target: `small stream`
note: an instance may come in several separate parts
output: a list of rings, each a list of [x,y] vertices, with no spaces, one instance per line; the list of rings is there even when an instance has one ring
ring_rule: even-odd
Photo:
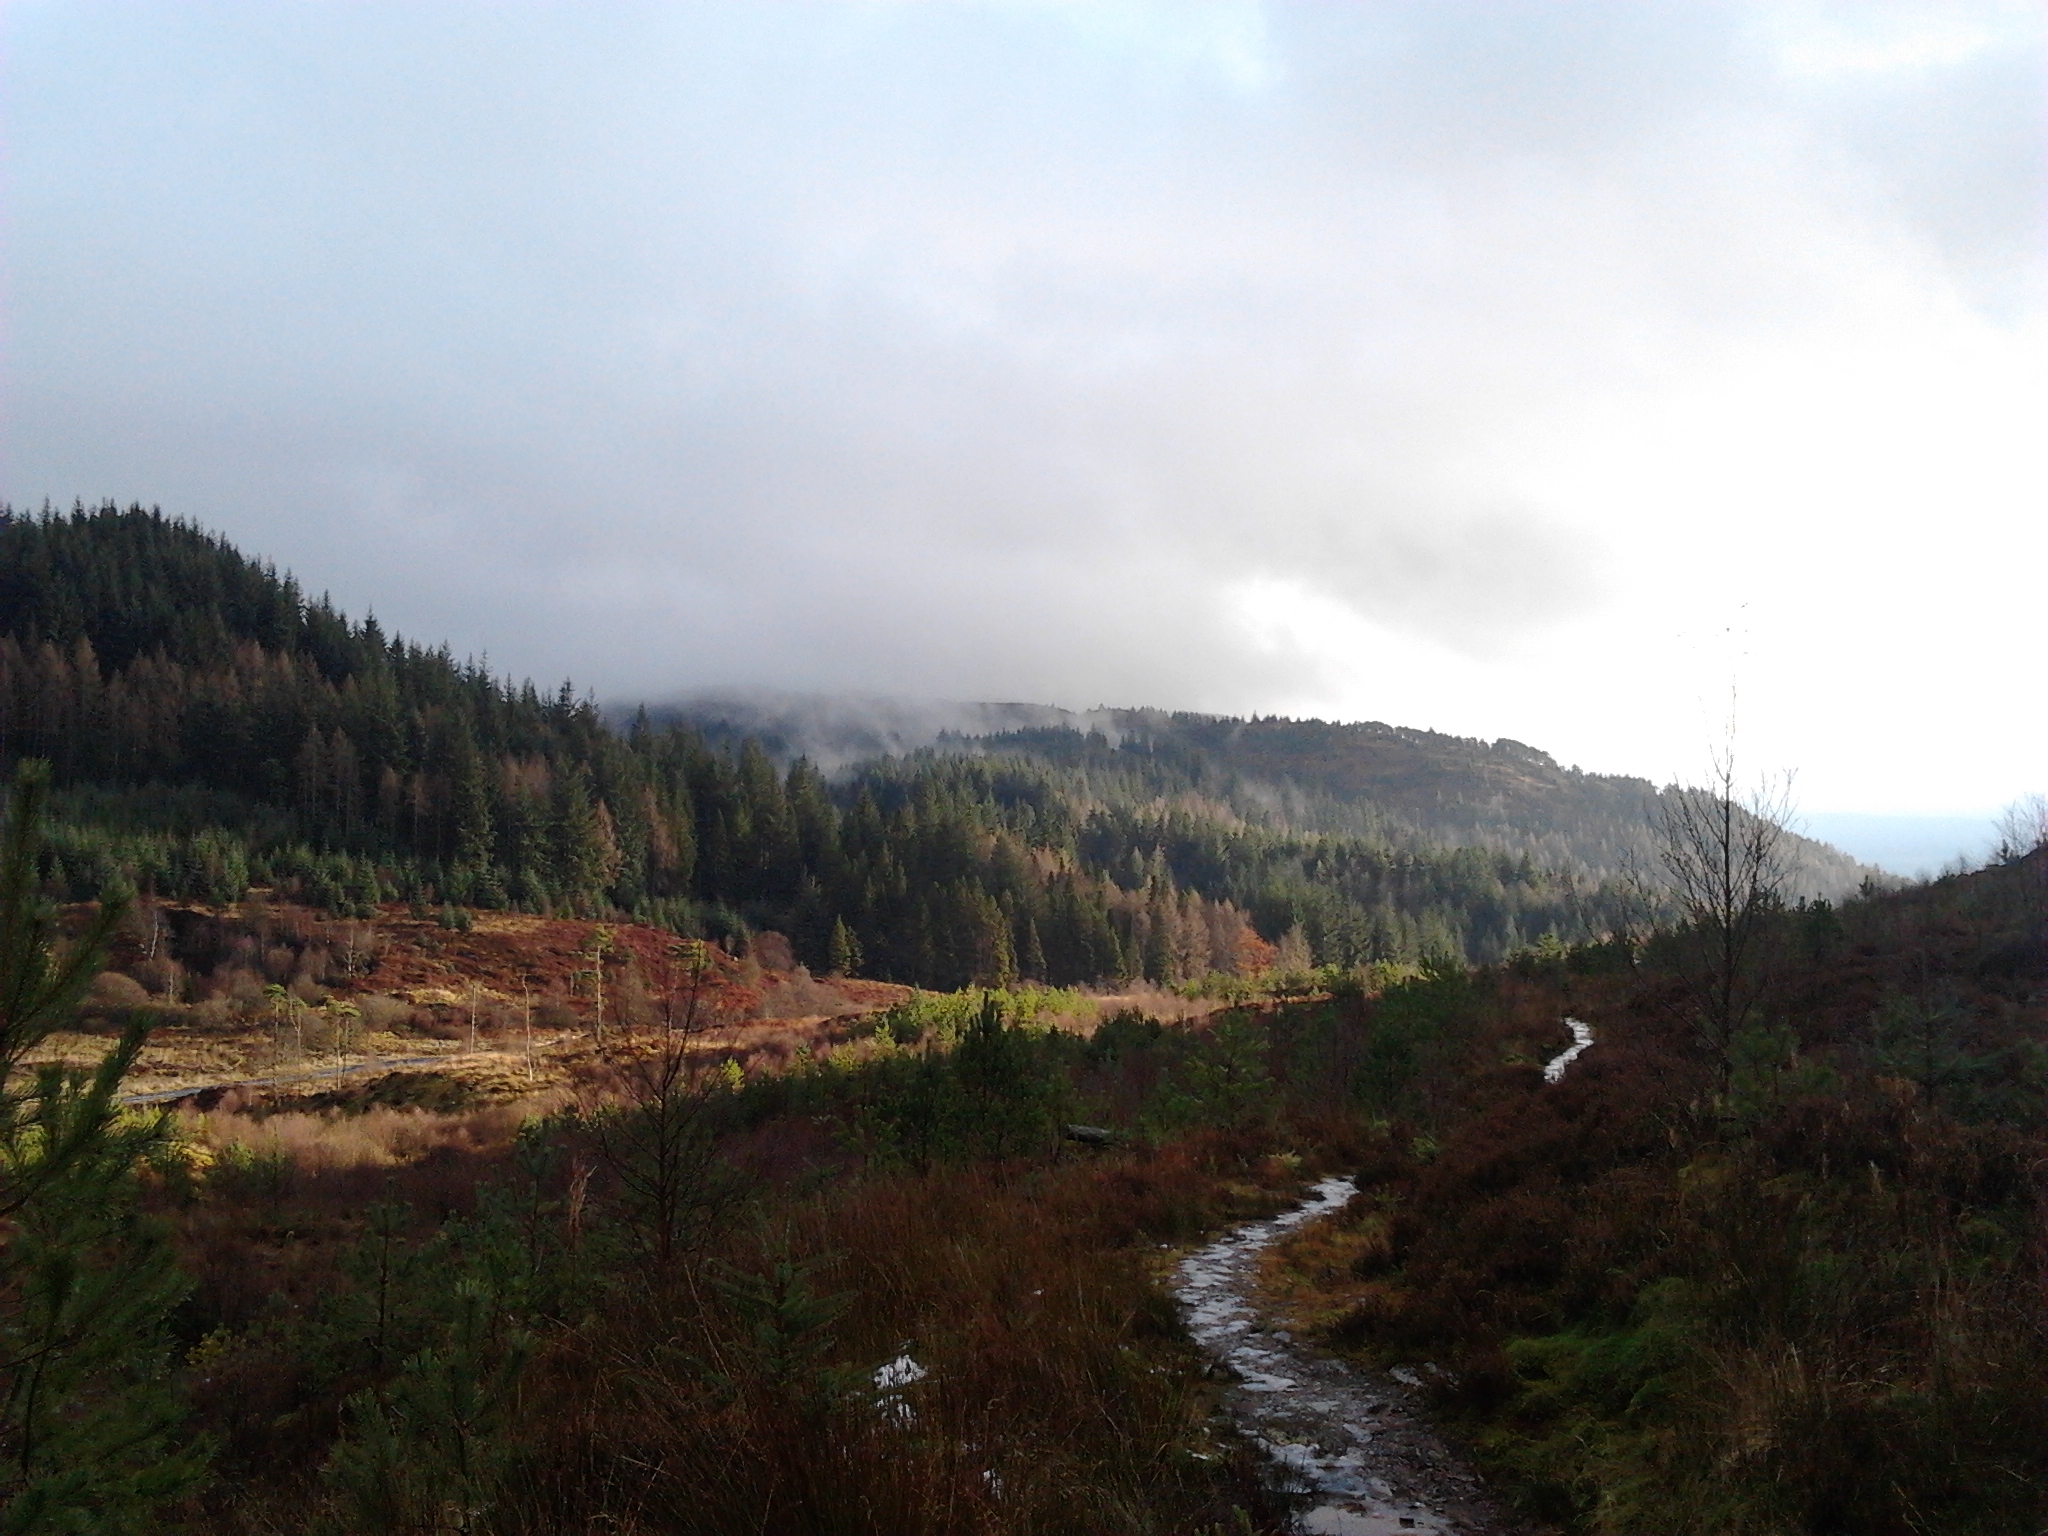
[[[1409,1532],[1440,1536],[1510,1536],[1515,1529],[1462,1460],[1428,1425],[1423,1415],[1423,1377],[1403,1366],[1382,1374],[1352,1366],[1268,1326],[1253,1304],[1259,1259],[1275,1241],[1342,1208],[1358,1192],[1351,1178],[1331,1177],[1318,1182],[1301,1205],[1276,1217],[1242,1226],[1181,1261],[1173,1289],[1191,1336],[1236,1377],[1223,1402],[1239,1428],[1260,1445],[1311,1504],[1296,1521],[1302,1536],[1397,1536]],[[1555,1084],[1595,1039],[1588,1024],[1567,1018],[1573,1043],[1544,1066],[1544,1081]]]

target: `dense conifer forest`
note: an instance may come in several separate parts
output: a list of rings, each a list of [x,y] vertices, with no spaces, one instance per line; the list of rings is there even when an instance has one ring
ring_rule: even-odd
[[[1189,720],[1115,743],[1079,730],[1037,730],[860,764],[828,781],[807,759],[784,760],[759,739],[637,719],[613,731],[590,697],[492,677],[477,664],[357,621],[216,536],[157,512],[111,507],[0,518],[0,764],[36,757],[54,765],[57,821],[49,855],[54,886],[82,899],[110,887],[220,905],[252,885],[276,887],[332,912],[367,912],[380,901],[630,917],[733,943],[760,929],[785,933],[808,964],[941,987],[1024,978],[1058,984],[1129,976],[1165,981],[1259,968],[1280,949],[1296,968],[1447,956],[1492,960],[1545,937],[1575,943],[1629,919],[1632,898],[1615,879],[1615,858],[1584,858],[1542,825],[1519,838],[1497,792],[1486,829],[1451,847],[1393,793],[1384,809],[1330,775],[1346,728],[1304,728],[1283,744],[1308,790],[1294,789],[1295,815],[1260,803],[1272,790],[1217,766],[1230,723]],[[1428,733],[1405,733],[1407,798],[1444,792],[1417,787]],[[1436,737],[1440,769],[1475,744]]]
[[[1236,718],[1142,709],[1067,710],[1024,704],[919,705],[893,701],[779,695],[711,695],[654,709],[655,719],[691,726],[708,740],[735,745],[753,738],[783,763],[804,756],[835,765],[920,751],[1026,760],[1051,767],[1106,800],[1199,803],[1250,825],[1351,838],[1406,850],[1467,846],[1527,855],[1535,864],[1599,884],[1655,858],[1646,827],[1665,793],[1647,780],[1562,766],[1546,752],[1510,739],[1487,741],[1380,723],[1273,717]],[[1787,841],[1800,893],[1829,900],[1855,889],[1871,871],[1826,845],[1795,835]]]

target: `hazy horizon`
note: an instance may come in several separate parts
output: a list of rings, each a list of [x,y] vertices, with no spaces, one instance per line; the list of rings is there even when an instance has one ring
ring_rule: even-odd
[[[2048,719],[2029,706],[2038,641],[2025,581],[2048,557],[2048,394],[2044,14],[2037,4],[1635,4],[542,6],[19,3],[0,13],[0,498],[143,502],[222,531],[358,614],[536,680],[570,675],[611,702],[750,689],[1364,718],[1540,747],[1567,764],[1666,781],[1695,774],[1735,705],[1739,755],[1755,771],[1794,768],[1808,814],[1964,819],[2048,785]]]

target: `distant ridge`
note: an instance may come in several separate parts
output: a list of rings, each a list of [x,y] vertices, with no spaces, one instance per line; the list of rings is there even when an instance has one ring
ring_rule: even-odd
[[[1407,846],[1475,846],[1527,853],[1539,863],[1602,880],[1652,856],[1646,829],[1660,787],[1639,777],[1593,773],[1560,765],[1548,752],[1512,739],[1485,740],[1381,723],[1266,717],[1244,718],[1138,708],[1075,711],[1032,703],[917,700],[736,692],[706,693],[646,709],[653,723],[686,724],[711,741],[756,740],[786,763],[802,756],[828,772],[923,752],[1013,758],[1086,771],[1139,773],[1160,800],[1193,793],[1228,806],[1249,821],[1295,831],[1370,836]],[[1798,895],[1836,899],[1885,874],[1825,843],[1793,834],[1794,886]]]

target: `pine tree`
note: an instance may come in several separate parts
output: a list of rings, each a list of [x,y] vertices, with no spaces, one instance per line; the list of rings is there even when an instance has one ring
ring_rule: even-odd
[[[91,1074],[48,1064],[23,1081],[23,1056],[67,1023],[102,962],[123,908],[106,902],[88,930],[61,958],[54,949],[50,915],[35,896],[37,853],[48,780],[45,764],[24,764],[17,775],[0,855],[0,1231],[0,1500],[0,1528],[10,1533],[151,1530],[154,1508],[198,1483],[202,1458],[176,1441],[177,1405],[169,1386],[167,1317],[187,1289],[163,1235],[137,1210],[135,1174],[162,1141],[162,1121],[123,1120],[116,1094],[148,1031],[133,1025]]]
[[[1034,917],[1026,917],[1024,939],[1020,964],[1021,975],[1027,980],[1043,982],[1046,978],[1046,958],[1037,922]]]
[[[481,881],[495,866],[495,831],[490,792],[473,742],[465,729],[458,742],[453,770],[454,864],[471,872],[472,879]]]
[[[1010,916],[987,891],[976,886],[972,891],[970,911],[974,935],[975,981],[984,986],[1003,988],[1013,985],[1017,978]]]
[[[1158,984],[1174,981],[1174,928],[1176,916],[1176,902],[1169,878],[1153,880],[1144,914],[1142,967],[1145,978]]]
[[[967,1111],[966,1133],[970,1142],[983,1156],[1015,1156],[1044,1144],[1055,1122],[1059,1089],[1025,1032],[1009,1025],[1001,998],[991,994],[984,998],[978,1014],[963,1033],[950,1062]]]
[[[442,1345],[411,1355],[387,1386],[358,1392],[346,1402],[346,1432],[332,1453],[323,1475],[346,1509],[351,1531],[396,1535],[429,1532],[463,1536],[490,1528],[490,1515],[513,1459],[514,1443],[505,1429],[533,1343],[524,1331],[508,1324],[501,1294],[473,1277],[454,1286],[455,1316]]]
[[[832,973],[842,976],[853,976],[860,970],[862,959],[861,948],[857,938],[842,916],[835,918],[831,933],[829,949],[829,965]]]
[[[557,776],[552,830],[554,887],[566,903],[579,910],[589,910],[601,903],[605,881],[606,830],[602,824],[586,770],[580,764],[567,767]]]

